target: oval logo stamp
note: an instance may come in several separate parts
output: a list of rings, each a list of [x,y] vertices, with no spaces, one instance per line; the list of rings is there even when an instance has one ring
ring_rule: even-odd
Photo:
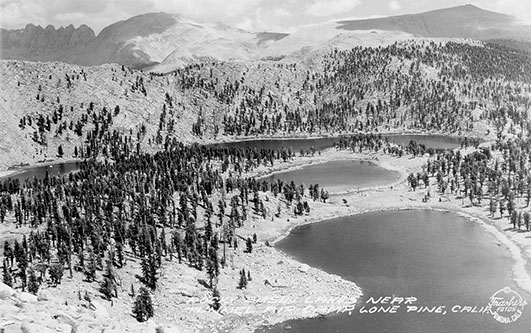
[[[488,307],[495,320],[496,320],[502,323],[511,323],[517,320],[522,315],[524,307],[527,305],[527,301],[522,298],[517,292],[513,290],[509,287],[504,287],[506,288],[501,289],[492,295],[489,302]]]

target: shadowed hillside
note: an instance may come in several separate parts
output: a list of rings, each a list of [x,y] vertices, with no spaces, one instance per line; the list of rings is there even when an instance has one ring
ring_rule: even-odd
[[[131,38],[148,36],[161,33],[177,22],[179,16],[162,13],[150,13],[133,17],[127,20],[117,22],[105,28],[96,36],[93,30],[83,25],[76,29],[71,25],[65,28],[61,27],[57,30],[51,25],[44,28],[30,24],[20,30],[9,30],[1,29],[0,33],[1,47],[1,59],[7,59],[42,61],[60,61],[84,65],[98,65],[106,63],[118,63],[135,67],[144,67],[153,63],[148,55],[139,50],[135,50],[126,44]]]
[[[56,60],[70,62],[80,56],[89,43],[94,40],[95,36],[94,31],[85,25],[75,28],[71,25],[57,29],[50,25],[45,28],[28,23],[24,29],[10,30],[0,29],[0,55],[2,59],[13,59],[39,61],[52,61]]]
[[[267,44],[265,43],[271,42],[275,42],[289,36],[289,34],[285,33],[264,32],[262,32],[256,34],[258,39],[258,45]]]
[[[179,16],[162,13],[150,13],[133,17],[127,20],[115,23],[103,29],[93,41],[88,45],[87,50],[83,55],[76,59],[75,63],[86,65],[99,65],[105,63],[117,63],[135,67],[143,67],[153,63],[148,55],[141,51],[136,51],[130,46],[125,45],[131,38],[148,36],[154,34],[159,34],[178,22]]]

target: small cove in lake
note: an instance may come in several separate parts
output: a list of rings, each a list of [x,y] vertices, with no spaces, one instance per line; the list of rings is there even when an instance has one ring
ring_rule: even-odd
[[[509,325],[497,322],[490,313],[453,313],[452,309],[455,305],[485,307],[494,293],[508,285],[526,300],[530,301],[530,295],[516,286],[512,280],[511,270],[514,261],[509,252],[489,233],[479,224],[452,213],[426,210],[397,211],[392,210],[338,218],[296,228],[275,246],[300,261],[356,283],[362,290],[364,294],[350,315],[346,314],[331,315],[324,319],[311,319],[295,320],[259,330],[265,332],[283,332],[288,324],[293,332],[398,332],[528,332],[531,325],[531,304],[525,307],[522,317]],[[405,312],[408,308],[403,305],[396,314],[386,313],[359,313],[362,307],[369,308],[368,299],[387,296],[417,297],[417,305],[432,306],[445,306],[447,314]]]
[[[284,147],[288,148],[297,153],[301,150],[307,151],[313,148],[317,151],[333,147],[335,143],[339,142],[340,137],[328,137],[324,138],[305,138],[283,139],[265,139],[247,140],[213,144],[214,146],[231,147],[235,147],[246,148],[244,147],[275,149]],[[443,135],[398,134],[382,134],[382,136],[387,137],[390,142],[394,142],[405,146],[408,145],[410,140],[415,141],[420,144],[424,144],[427,148],[442,149],[451,149],[460,147],[461,138]]]
[[[327,162],[309,165],[296,169],[272,174],[263,178],[269,182],[273,182],[279,179],[288,183],[293,180],[295,184],[304,184],[306,189],[311,184],[318,184],[320,188],[330,192],[330,194],[363,188],[387,185],[400,179],[400,172],[385,169],[370,161],[362,160],[333,160]]]
[[[32,179],[35,177],[41,179],[45,177],[48,172],[48,176],[58,176],[65,175],[71,172],[79,170],[81,162],[79,161],[69,161],[67,162],[59,163],[43,165],[40,166],[38,165],[22,169],[11,175],[0,178],[0,182],[1,181],[8,178],[13,179],[17,179],[21,182],[23,182],[27,179]]]

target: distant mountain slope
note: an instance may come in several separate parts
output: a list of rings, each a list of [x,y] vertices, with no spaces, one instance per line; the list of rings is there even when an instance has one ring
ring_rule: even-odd
[[[213,59],[218,61],[251,60],[258,47],[258,40],[256,34],[219,23],[197,23],[192,20],[183,20],[161,33],[143,37],[137,37],[128,41],[126,46],[135,52],[140,52],[149,56],[151,60],[161,64],[151,69],[156,72],[168,72],[184,66],[190,63],[196,63],[203,59]]]
[[[149,13],[136,16],[124,21],[117,22],[103,29],[94,40],[89,43],[83,55],[76,59],[75,63],[86,65],[98,65],[106,63],[117,63],[135,67],[143,67],[154,62],[149,55],[137,50],[133,50],[131,46],[128,46],[128,42],[133,38],[142,37],[159,34],[165,31],[179,22],[180,16],[163,13]]]
[[[258,45],[261,45],[269,43],[278,41],[290,35],[286,33],[265,32],[260,32],[262,33],[256,33],[256,37],[258,38]]]
[[[94,31],[85,25],[82,25],[77,29],[70,25],[65,28],[56,29],[50,25],[45,28],[31,24],[28,24],[25,29],[13,30],[0,29],[0,54],[2,59],[13,59],[43,61],[51,61],[55,60],[62,61],[71,62],[75,60],[95,37]]]
[[[84,25],[76,29],[71,25],[66,28],[62,27],[56,30],[52,25],[44,29],[40,26],[28,25],[22,30],[8,30],[2,29],[0,33],[1,47],[1,59],[8,59],[42,61],[60,61],[83,65],[98,65],[106,63],[117,63],[135,67],[143,67],[155,63],[150,56],[139,50],[134,50],[128,44],[130,39],[159,34],[178,23],[180,16],[163,13],[149,13],[133,17],[127,20],[114,23],[105,28],[96,36],[92,30]]]
[[[284,38],[287,34],[266,32],[262,33],[252,33],[216,22],[210,23],[198,23],[175,14],[161,13],[148,13],[109,25],[96,36],[92,30],[84,25],[75,30],[72,26],[56,29],[52,25],[44,29],[39,26],[29,25],[20,30],[0,30],[1,59],[44,61],[60,61],[83,65],[98,65],[108,63],[117,63],[137,68],[142,68],[158,64],[168,57],[167,64],[173,66],[171,70],[202,58],[213,58],[217,60],[247,60],[252,58],[259,47],[266,46]]]
[[[188,64],[211,60],[222,61],[275,60],[316,62],[315,55],[325,53],[332,49],[348,49],[356,46],[385,45],[390,42],[418,37],[443,38],[467,38],[493,41],[500,44],[527,50],[531,42],[531,26],[520,25],[514,17],[484,10],[471,5],[457,7],[416,14],[366,20],[332,22],[302,27],[291,34],[268,32],[253,33],[216,22],[199,23],[181,16],[167,13],[148,13],[109,25],[96,36],[91,29],[83,25],[76,29],[72,26],[56,29],[52,26],[42,27],[29,25],[20,30],[0,30],[0,58],[7,59],[41,61],[59,61],[82,65],[98,65],[108,63],[116,63],[135,68],[144,68],[160,73],[172,71]]]
[[[411,34],[395,31],[390,32],[386,31],[347,31],[338,29],[338,24],[333,22],[307,26],[300,29],[278,41],[269,44],[260,51],[260,59],[282,59],[287,62],[304,62],[309,64],[318,61],[319,55],[326,54],[332,49],[338,49],[343,50],[350,49],[355,46],[384,46],[397,42],[414,38]]]
[[[341,25],[337,28],[344,30],[369,30],[374,29],[390,31],[401,31],[424,37],[472,38],[481,40],[490,39],[531,39],[531,26],[527,26],[518,24],[517,19],[513,16],[487,11],[472,5],[465,5],[456,7],[436,10],[423,13],[364,20],[345,21],[337,22]]]

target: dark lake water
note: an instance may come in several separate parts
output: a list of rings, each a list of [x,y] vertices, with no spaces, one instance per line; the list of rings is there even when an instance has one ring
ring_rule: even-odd
[[[399,179],[400,174],[398,172],[385,169],[369,161],[347,160],[336,160],[323,163],[306,166],[300,169],[279,173],[263,178],[271,182],[281,179],[286,182],[294,181],[297,184],[303,184],[307,187],[311,184],[319,184],[319,188],[323,188],[331,193],[349,190],[355,190],[359,188],[377,186],[391,183]]]
[[[45,177],[47,172],[51,176],[57,176],[67,174],[70,172],[78,170],[81,162],[77,161],[68,162],[49,165],[43,166],[37,166],[25,169],[21,172],[7,177],[6,178],[18,179],[22,182],[27,179],[31,179],[34,177],[41,179]],[[0,178],[1,181],[4,178]]]
[[[291,148],[294,152],[298,152],[302,149],[306,151],[313,148],[317,151],[333,147],[334,142],[338,142],[340,138],[320,138],[316,139],[281,139],[277,140],[273,139],[253,140],[214,144],[225,147],[244,147],[267,148],[273,149],[282,147]],[[407,145],[411,139],[426,145],[429,148],[455,148],[460,146],[460,141],[458,138],[439,135],[388,135],[389,139],[399,144]],[[37,166],[26,169],[22,172],[12,176],[8,176],[9,178],[18,179],[22,181],[35,177],[39,178],[43,178],[47,172],[51,175],[62,175],[79,169],[80,162],[68,162],[51,165],[53,166]]]
[[[515,286],[511,278],[512,260],[507,250],[497,244],[497,240],[479,225],[455,214],[432,211],[393,211],[369,213],[356,216],[339,218],[294,229],[290,235],[276,245],[279,249],[303,262],[355,282],[364,293],[351,315],[343,314],[329,316],[325,319],[311,319],[291,321],[259,330],[265,332],[284,332],[287,325],[294,332],[531,332],[531,304],[525,307],[522,317],[512,323],[504,324],[497,322],[490,313],[453,313],[452,309],[457,305],[461,306],[460,310],[465,306],[486,306],[493,294],[508,285],[529,302],[531,296]],[[407,312],[407,306],[403,305],[396,314],[384,313],[359,313],[363,305],[367,311],[373,305],[367,303],[370,297],[393,296],[416,297],[418,306],[446,306],[447,314]]]
[[[417,143],[424,144],[427,148],[440,149],[451,149],[460,147],[461,141],[459,138],[440,135],[388,135],[389,140],[398,144],[404,145],[404,146],[408,145],[410,140],[416,141]]]
[[[334,142],[339,142],[339,138],[335,138],[300,139],[268,139],[241,141],[215,144],[226,147],[240,147],[263,148],[268,148],[272,149],[284,147],[287,148],[291,148],[293,151],[298,152],[302,149],[307,151],[313,147],[316,151],[333,147]],[[424,144],[428,148],[446,148],[451,149],[460,147],[460,138],[452,137],[441,135],[386,135],[390,141],[398,144],[407,145],[411,139],[412,140]]]

